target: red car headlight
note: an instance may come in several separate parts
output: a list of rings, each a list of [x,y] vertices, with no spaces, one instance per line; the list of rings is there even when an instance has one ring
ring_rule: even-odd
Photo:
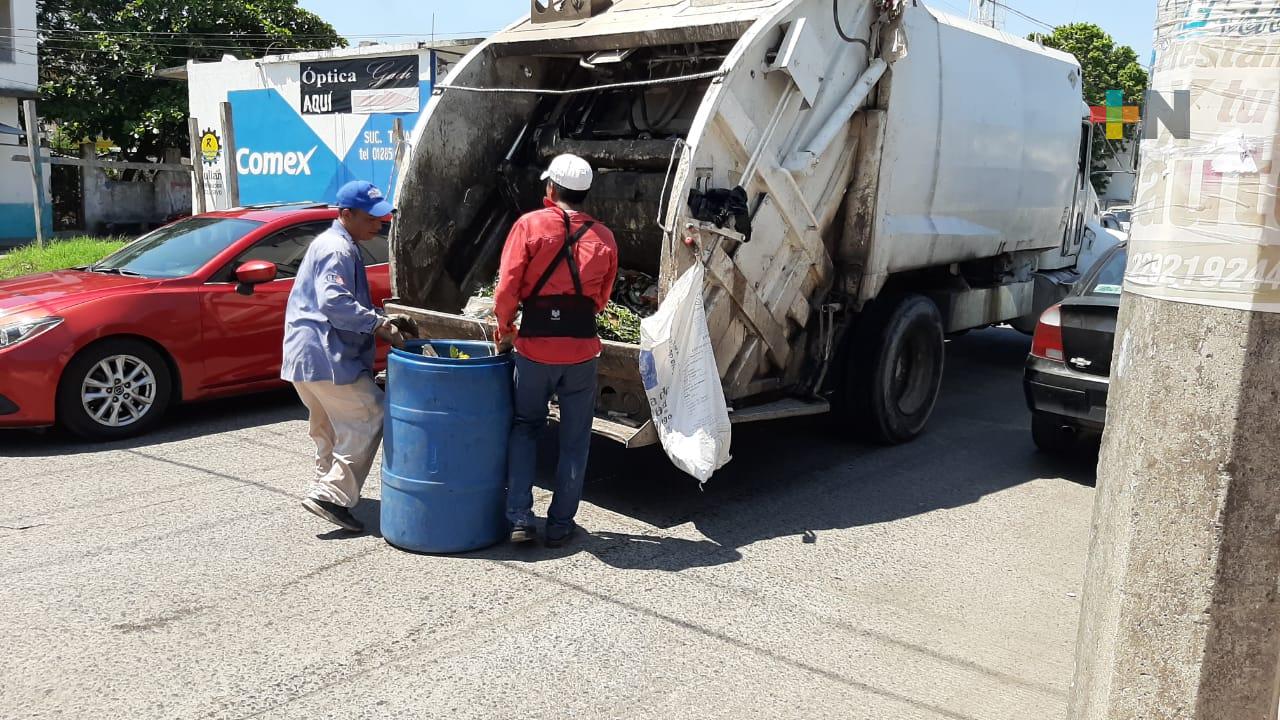
[[[25,320],[0,326],[0,349],[6,349],[15,345],[31,339],[55,327],[64,321],[62,317],[44,317]]]

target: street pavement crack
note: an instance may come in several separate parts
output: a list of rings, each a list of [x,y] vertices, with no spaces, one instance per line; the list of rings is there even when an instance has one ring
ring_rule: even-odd
[[[297,586],[310,579],[348,563],[388,549],[385,543],[381,543],[361,550],[348,556],[315,568],[293,579],[287,581],[275,588],[276,592]]]
[[[876,695],[921,710],[925,710],[953,720],[976,720],[971,716],[961,714],[940,706],[925,702],[888,690],[872,686],[828,669],[810,663],[784,656],[714,629],[704,627],[671,615],[599,592],[570,581],[548,576],[514,564],[504,562],[503,564],[521,573],[624,609],[704,636],[734,647],[848,687]]]
[[[200,614],[211,607],[206,605],[199,605],[192,607],[179,609],[171,613],[133,623],[122,623],[111,625],[112,629],[121,631],[125,633],[135,633],[161,629],[175,622]]]
[[[425,622],[411,628],[398,638],[365,646],[353,653],[346,661],[345,666],[356,668],[347,674],[338,676],[343,667],[326,666],[323,673],[308,670],[291,676],[287,681],[274,683],[274,687],[307,687],[274,702],[268,701],[266,705],[246,714],[234,713],[243,707],[246,698],[236,697],[223,702],[223,707],[204,713],[203,718],[233,717],[239,720],[251,720],[334,687],[346,684],[420,653],[420,643],[426,641],[438,646],[487,626],[502,623],[541,606],[554,597],[552,592],[532,598],[501,613],[472,622],[454,626],[451,632],[421,636],[433,628],[433,622]],[[507,566],[501,562],[494,562],[499,566]]]
[[[196,465],[147,454],[136,450],[125,450],[130,454],[151,460],[168,464],[186,469],[201,472],[216,477],[228,480],[245,485],[251,486],[292,499],[295,497],[294,493],[277,488],[267,484],[223,473],[216,472]]]

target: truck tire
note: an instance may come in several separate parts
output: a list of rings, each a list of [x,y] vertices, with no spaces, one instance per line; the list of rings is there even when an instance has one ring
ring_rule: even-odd
[[[886,444],[907,443],[922,433],[936,403],[943,373],[945,348],[941,316],[935,304],[923,295],[909,294],[879,299],[871,304],[858,320],[849,341],[842,412],[871,441]]]
[[[73,433],[91,441],[107,441],[132,437],[147,432],[160,420],[172,398],[172,374],[164,357],[151,346],[141,341],[127,338],[112,338],[88,346],[69,362],[59,383],[56,401],[57,422]]]

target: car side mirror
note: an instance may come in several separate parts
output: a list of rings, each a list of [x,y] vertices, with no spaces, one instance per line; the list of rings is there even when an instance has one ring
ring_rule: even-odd
[[[255,285],[273,281],[277,275],[277,267],[274,263],[263,260],[250,260],[240,265],[235,272],[237,283],[236,292],[243,295],[253,295]]]

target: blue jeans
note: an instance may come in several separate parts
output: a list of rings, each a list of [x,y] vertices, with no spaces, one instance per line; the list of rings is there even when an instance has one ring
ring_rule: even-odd
[[[514,379],[514,420],[508,449],[508,471],[507,518],[513,525],[532,524],[532,488],[535,481],[538,433],[546,425],[549,401],[554,394],[558,399],[560,413],[559,434],[559,457],[553,499],[547,516],[547,534],[553,536],[562,535],[571,529],[582,495],[589,450],[597,384],[597,359],[573,365],[544,364],[516,355]]]

